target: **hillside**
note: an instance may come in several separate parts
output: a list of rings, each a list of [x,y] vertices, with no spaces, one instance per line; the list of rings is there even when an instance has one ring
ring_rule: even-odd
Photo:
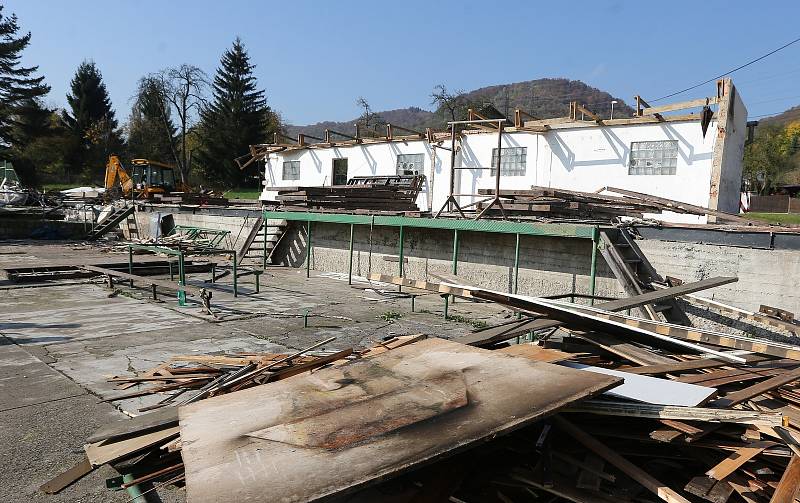
[[[570,101],[577,101],[604,117],[609,117],[612,99],[618,102],[614,107],[615,117],[630,117],[634,111],[622,100],[580,81],[558,78],[554,79],[540,79],[515,83],[490,86],[466,92],[463,96],[466,104],[475,108],[490,104],[511,119],[516,108],[520,108],[537,117],[546,118],[567,116]],[[407,108],[376,112],[387,122],[420,130],[428,127],[443,129],[448,118],[442,110],[428,110],[413,106]],[[322,137],[326,128],[352,134],[358,117],[344,122],[327,121],[305,126],[285,125],[287,135],[294,137],[299,133]]]
[[[763,125],[768,125],[785,126],[792,122],[800,121],[800,106],[795,106],[775,116],[765,118],[758,121]]]

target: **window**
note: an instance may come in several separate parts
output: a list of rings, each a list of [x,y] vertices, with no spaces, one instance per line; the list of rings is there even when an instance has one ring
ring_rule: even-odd
[[[397,159],[396,171],[397,175],[413,175],[422,174],[424,171],[424,154],[398,154]]]
[[[339,159],[333,159],[333,170],[332,177],[333,185],[346,185],[348,180],[347,170],[348,166],[348,162],[347,158],[343,158]]]
[[[500,175],[517,176],[524,176],[526,172],[526,167],[527,147],[501,148],[500,165]],[[492,176],[496,176],[497,154],[498,148],[493,148],[492,153],[491,172]]]
[[[287,161],[283,162],[283,167],[282,180],[300,180],[300,161],[294,160],[296,161]]]
[[[666,140],[664,141],[654,141],[632,142],[630,156],[629,175],[676,175],[678,151],[678,140]]]

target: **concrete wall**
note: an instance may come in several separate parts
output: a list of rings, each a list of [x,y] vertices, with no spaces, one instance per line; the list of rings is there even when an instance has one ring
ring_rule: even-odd
[[[182,225],[229,231],[230,233],[221,244],[224,248],[239,250],[243,245],[258,217],[240,217],[185,213],[170,213],[136,212],[136,219],[140,239],[149,239],[157,237],[159,233],[168,232],[175,225]],[[125,232],[124,223],[122,227]]]
[[[721,84],[723,99],[719,107],[719,121],[723,126],[717,126],[708,207],[735,214],[739,213],[742,173],[743,167],[742,162],[746,137],[747,110],[736,87],[732,83],[730,79],[724,79]]]
[[[649,240],[636,241],[659,273],[693,281],[715,276],[738,276],[738,282],[698,294],[745,309],[757,311],[762,303],[800,313],[800,294],[795,287],[800,276],[800,251],[755,249],[735,247]],[[573,292],[588,293],[591,248],[589,240],[573,238],[522,237],[520,253],[519,294],[548,295]],[[458,273],[465,283],[502,291],[511,291],[513,281],[514,236],[498,234],[461,232]],[[408,261],[404,269],[407,277],[437,281],[433,274],[441,273],[450,274],[452,265],[452,233],[440,231],[406,228],[404,253]],[[398,275],[398,228],[373,228],[371,246],[368,226],[356,226],[353,268],[354,275],[366,276],[371,272]],[[311,268],[315,270],[348,273],[348,225],[314,223],[312,230]],[[293,223],[276,254],[286,266],[305,267],[305,226]],[[596,295],[611,296],[625,295],[599,254]]]

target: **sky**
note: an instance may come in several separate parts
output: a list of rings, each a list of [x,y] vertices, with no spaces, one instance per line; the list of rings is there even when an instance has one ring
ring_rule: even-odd
[[[800,3],[796,0],[751,2],[707,1],[622,1],[616,0],[535,2],[531,1],[367,1],[127,0],[0,0],[4,15],[17,14],[22,30],[32,32],[32,42],[23,55],[24,65],[38,65],[52,90],[45,101],[52,106],[65,107],[70,78],[83,60],[93,60],[101,70],[119,119],[127,117],[138,78],[166,67],[190,63],[213,75],[222,54],[239,35],[249,52],[260,88],[265,89],[269,104],[290,124],[307,124],[325,120],[349,120],[361,114],[355,100],[363,95],[376,111],[416,106],[430,109],[430,93],[436,84],[469,91],[480,87],[548,77],[563,77],[586,82],[631,104],[634,94],[653,99],[710,79],[800,37]],[[732,75],[752,119],[782,111],[800,103],[800,42]],[[715,95],[713,83],[670,99],[675,101]]]

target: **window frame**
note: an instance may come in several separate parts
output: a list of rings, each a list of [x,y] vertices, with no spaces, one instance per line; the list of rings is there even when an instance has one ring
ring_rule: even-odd
[[[500,157],[500,176],[526,176],[527,170],[527,147],[518,146],[512,147],[502,147],[499,153]],[[496,146],[492,150],[490,176],[496,176],[496,169],[498,150]],[[504,162],[504,157],[507,159],[511,158],[510,162]],[[509,155],[504,153],[510,151],[516,152]]]
[[[396,175],[402,176],[405,175],[410,175],[404,171],[413,171],[411,170],[401,170],[400,165],[401,161],[401,157],[416,157],[421,161],[418,169],[414,169],[415,173],[411,173],[411,175],[418,174],[424,174],[425,160],[425,153],[401,153],[396,155]]]
[[[678,140],[665,139],[667,140],[657,140],[631,141],[628,165],[628,176],[673,176],[677,175],[677,162],[679,155],[679,144]],[[659,148],[654,148],[656,144],[660,145]],[[668,144],[669,148],[664,148]]]
[[[300,160],[285,160],[282,164],[282,180],[287,181],[295,181],[300,180]],[[296,165],[296,177],[287,177],[287,165],[289,165],[294,172],[294,168]]]

